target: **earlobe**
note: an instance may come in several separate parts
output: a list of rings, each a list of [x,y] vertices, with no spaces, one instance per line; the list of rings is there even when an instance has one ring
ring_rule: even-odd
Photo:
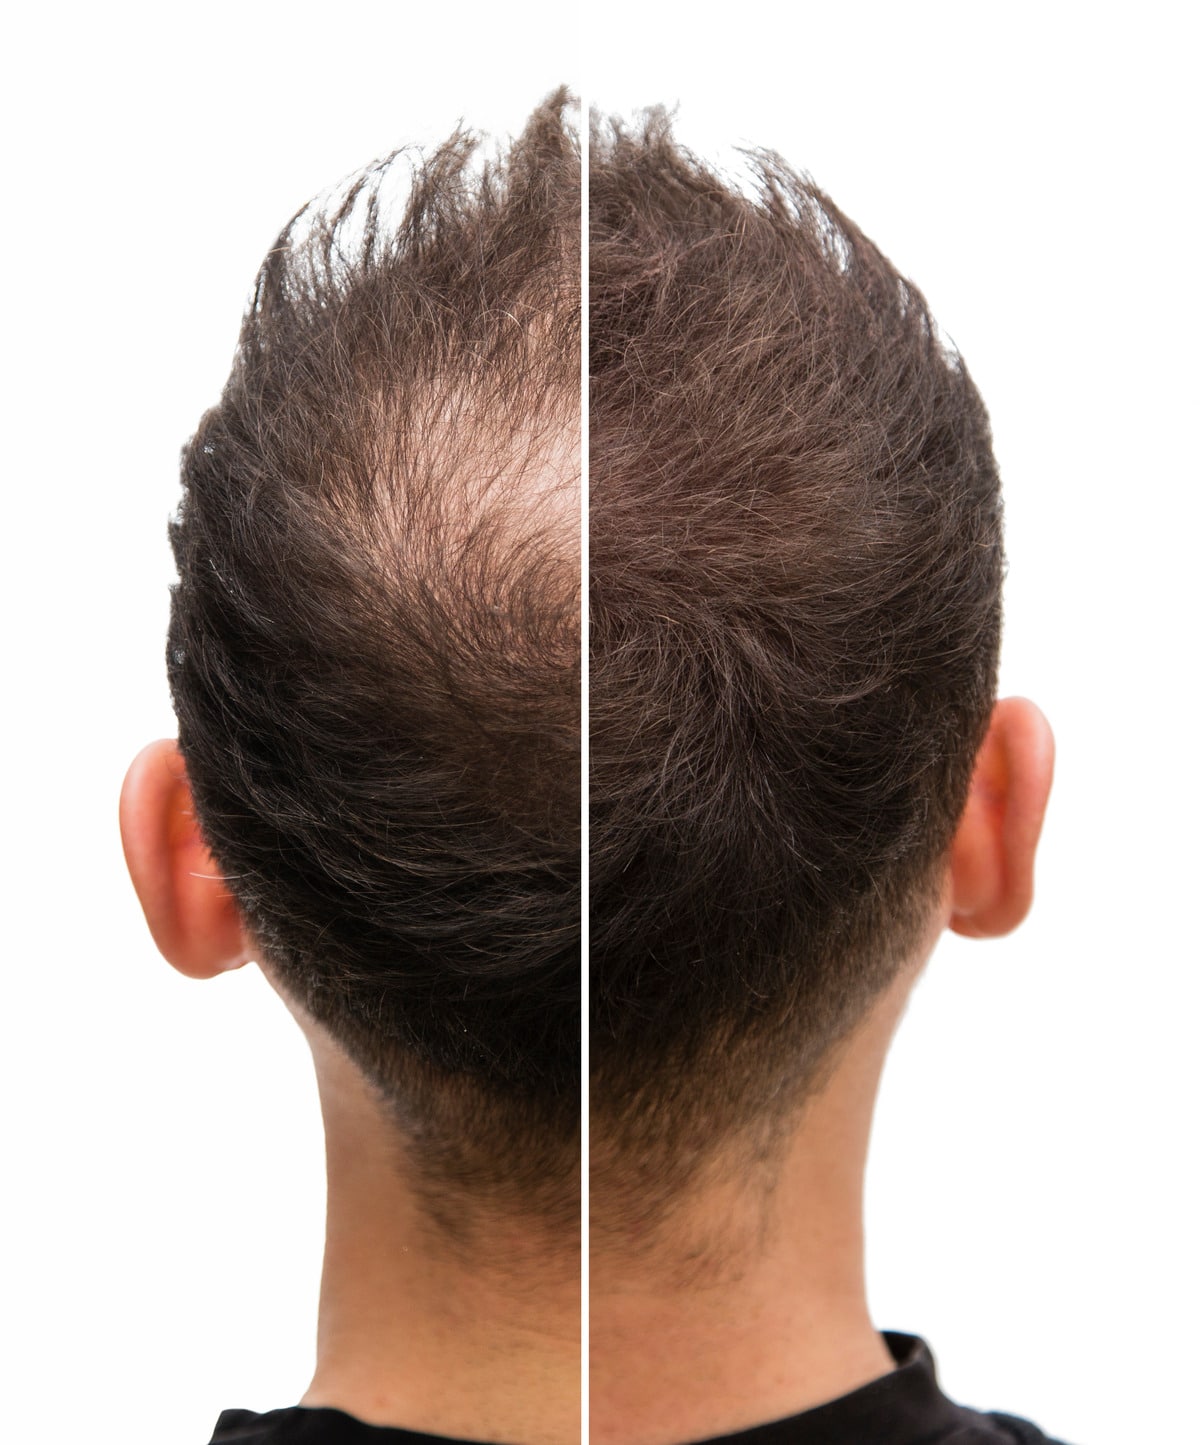
[[[168,962],[185,975],[198,978],[210,977],[248,962],[253,951],[239,911],[198,829],[184,761],[174,740],[162,740],[148,746],[135,759],[126,776],[120,800],[121,833],[129,873],[155,943]]]
[[[1040,710],[1026,699],[1010,698],[996,704],[985,740],[977,757],[968,800],[951,849],[952,908],[949,927],[967,937],[999,936],[1013,930],[1025,917],[1032,903],[1035,858],[1053,775],[1054,743],[1050,727]]]

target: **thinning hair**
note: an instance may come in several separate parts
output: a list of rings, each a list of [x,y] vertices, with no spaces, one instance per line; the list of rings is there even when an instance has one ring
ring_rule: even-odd
[[[941,872],[994,699],[1003,567],[999,482],[985,409],[960,357],[942,340],[921,294],[814,184],[770,151],[750,155],[750,181],[734,183],[678,145],[660,111],[637,126],[593,119],[590,158],[590,773],[592,1154],[594,1194],[652,1213],[723,1145],[741,1138],[761,1157],[773,1130],[814,1089],[835,1048],[911,955],[931,917]]]
[[[508,149],[481,160],[478,139],[461,129],[429,154],[401,152],[301,211],[277,238],[261,268],[226,389],[183,453],[183,500],[170,532],[178,568],[167,646],[170,681],[199,823],[274,977],[349,1053],[393,1110],[428,1188],[505,1198],[570,1221],[577,1213],[579,1082],[579,141],[563,91],[543,103]]]

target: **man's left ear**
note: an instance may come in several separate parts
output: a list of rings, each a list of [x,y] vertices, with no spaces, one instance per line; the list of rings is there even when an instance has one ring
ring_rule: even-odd
[[[239,911],[198,829],[184,761],[174,740],[161,740],[146,747],[129,767],[120,796],[120,825],[127,866],[153,939],[166,960],[187,977],[206,978],[244,965],[255,952]]]
[[[1005,935],[1023,921],[1032,903],[1035,857],[1053,776],[1054,738],[1046,718],[1030,700],[1010,697],[997,703],[976,761],[967,803],[954,839],[950,855],[951,913],[948,926],[964,936],[978,938]]]

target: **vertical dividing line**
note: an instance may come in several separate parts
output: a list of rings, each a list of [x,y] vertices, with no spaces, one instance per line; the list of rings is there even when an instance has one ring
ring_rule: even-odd
[[[589,1252],[590,1144],[588,1103],[590,1050],[589,941],[590,912],[589,705],[589,574],[590,570],[589,519],[589,274],[588,262],[589,214],[589,105],[585,85],[580,96],[581,191],[580,236],[581,355],[580,360],[581,421],[580,494],[581,620],[581,969],[581,1028],[580,1047],[581,1089],[581,1439],[585,1445],[589,1437],[589,1346],[590,1256]]]

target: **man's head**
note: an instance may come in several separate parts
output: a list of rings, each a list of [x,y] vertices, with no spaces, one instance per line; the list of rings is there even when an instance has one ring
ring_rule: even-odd
[[[1003,568],[999,482],[985,409],[961,360],[940,335],[921,295],[827,197],[771,153],[752,157],[753,184],[737,187],[676,145],[661,114],[637,129],[594,123],[590,164],[590,604],[592,1149],[600,1207],[652,1214],[726,1143],[739,1140],[758,1158],[828,1070],[837,1048],[946,920],[966,932],[998,932],[1018,921],[1033,851],[1001,858],[1007,785],[1027,743],[1044,754],[1040,721],[1021,704],[994,712]],[[965,811],[974,772],[1000,803]]]
[[[167,659],[187,778],[165,752],[136,769],[126,793],[126,840],[134,875],[163,950],[193,973],[256,955],[287,998],[338,1042],[395,1114],[412,1159],[432,1192],[452,1185],[569,1217],[576,1206],[579,1096],[579,153],[564,94],[542,106],[503,158],[478,166],[475,141],[459,133],[417,165],[400,215],[388,213],[400,160],[369,170],[329,203],[303,209],[276,241],[260,273],[226,390],[183,453],[183,503],[170,531],[180,575],[173,600]],[[209,849],[233,899],[203,889]],[[190,788],[200,832],[178,815]]]

